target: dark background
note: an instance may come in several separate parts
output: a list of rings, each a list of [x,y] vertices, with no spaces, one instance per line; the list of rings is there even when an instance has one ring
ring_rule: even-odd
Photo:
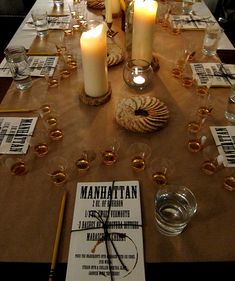
[[[206,279],[210,280],[214,277],[221,278],[221,280],[234,280],[235,262],[196,262],[194,263],[159,263],[153,264],[147,263],[145,267],[146,273],[146,281],[155,281],[163,277],[167,280],[170,278],[185,280],[195,279],[202,280]],[[35,0],[0,0],[0,25],[1,29],[0,52],[0,59],[3,58],[3,51],[29,11],[35,2]],[[0,262],[0,280],[5,280],[9,281],[13,280],[36,281],[47,281],[50,268],[50,264],[46,263],[14,263]],[[230,6],[235,4],[235,1],[220,0],[215,13],[216,18],[224,29],[231,42],[235,45],[234,14],[234,7]],[[56,268],[56,272],[54,281],[64,281],[65,279],[67,264],[65,263],[59,263]],[[84,281],[82,280],[73,280],[76,281]],[[229,13],[225,11],[229,9]],[[142,280],[135,280],[138,281],[144,281]]]
[[[2,54],[6,46],[29,11],[35,2],[35,0],[0,0],[0,23],[1,31],[0,50],[0,54]],[[219,0],[215,11],[212,11],[222,27],[224,28],[225,32],[235,47],[235,31],[234,27],[235,19],[235,0]]]
[[[186,281],[195,280],[234,280],[234,276],[235,262],[210,262],[198,263],[194,263],[159,263],[153,264],[147,263],[145,266],[146,277],[146,281],[169,280],[188,280]],[[0,263],[0,275],[1,280],[12,281],[18,280],[29,281],[48,281],[48,277],[50,265],[45,263]],[[57,265],[54,281],[65,281],[66,272],[67,264],[61,263]],[[85,281],[78,277],[78,279],[73,281]],[[142,280],[135,280],[138,281],[144,281]],[[109,281],[108,277],[106,281]]]

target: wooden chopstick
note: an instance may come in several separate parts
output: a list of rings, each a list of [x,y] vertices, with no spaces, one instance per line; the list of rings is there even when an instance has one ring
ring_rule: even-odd
[[[33,109],[19,108],[14,108],[16,109],[12,108],[13,109],[9,108],[0,108],[0,113],[29,113],[37,111],[37,109]]]

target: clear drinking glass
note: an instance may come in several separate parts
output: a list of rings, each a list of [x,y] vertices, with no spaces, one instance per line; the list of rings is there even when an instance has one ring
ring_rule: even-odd
[[[167,236],[175,236],[180,234],[185,228],[197,210],[197,204],[196,199],[192,191],[188,188],[184,186],[172,185],[162,185],[157,192],[155,199],[155,215],[157,227],[159,232]]]
[[[169,181],[169,177],[173,174],[174,170],[174,164],[172,160],[166,158],[160,159],[157,157],[150,162],[150,167],[149,171],[151,178],[153,181],[155,183],[159,185],[164,185],[168,183]]]
[[[31,14],[32,16],[33,22],[38,36],[42,38],[46,36],[48,33],[48,22],[47,13],[46,9],[45,9],[38,7],[34,9],[33,9]]]
[[[193,5],[195,4],[196,0],[183,0],[182,3],[182,10],[183,14],[184,14],[188,15],[193,14]]]
[[[57,185],[58,186],[65,184],[68,178],[68,170],[67,172],[68,165],[67,160],[64,158],[59,156],[55,156],[55,157],[48,159],[46,164],[45,167],[46,172],[50,178],[53,184]]]
[[[106,142],[102,147],[100,153],[101,153],[102,163],[108,166],[112,165],[117,162],[118,158],[118,153],[120,146],[120,144],[118,140],[116,139],[111,139],[107,141]]]
[[[216,23],[208,23],[206,30],[205,28],[205,33],[204,38],[202,51],[204,55],[209,56],[214,56],[216,53],[220,39],[223,33],[223,29]]]
[[[12,175],[21,176],[26,175],[29,171],[29,161],[26,156],[27,155],[18,155],[16,156],[12,156],[6,157],[5,161],[5,165],[11,173]]]
[[[141,171],[145,170],[147,163],[146,163],[149,158],[151,154],[151,149],[149,145],[145,143],[139,142],[131,144],[131,145],[128,152],[131,158],[131,160],[130,164],[134,171]]]
[[[30,70],[29,65],[27,60],[26,51],[24,47],[22,46],[8,46],[4,51],[7,63],[12,75],[12,77],[16,85],[16,88],[20,90],[25,90],[31,87],[32,85],[32,80],[30,74]]]
[[[90,169],[91,165],[91,164],[96,158],[96,154],[93,150],[87,149],[82,149],[81,151],[76,158],[74,162],[76,167],[78,171],[86,171]]]
[[[223,156],[219,154],[217,147],[214,145],[209,145],[205,148],[204,148],[202,153],[203,155],[203,161],[201,165],[201,168],[204,173],[208,175],[212,175],[219,171],[219,170],[223,168],[223,162],[224,158]]]
[[[139,60],[134,59],[136,60],[129,60],[125,63],[123,71],[123,77],[126,84],[130,87],[140,91],[148,87],[152,82],[153,74],[153,70],[151,65],[148,61],[137,59]]]

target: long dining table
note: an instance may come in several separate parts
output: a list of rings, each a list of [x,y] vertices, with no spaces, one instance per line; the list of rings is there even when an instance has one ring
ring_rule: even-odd
[[[193,109],[198,105],[198,97],[194,86],[187,88],[183,87],[180,80],[173,77],[171,71],[178,51],[190,43],[195,53],[193,62],[220,62],[219,56],[206,57],[201,53],[204,30],[183,30],[179,35],[174,35],[167,29],[156,23],[154,31],[153,55],[158,59],[160,68],[154,73],[152,86],[142,92],[138,92],[126,85],[123,76],[124,60],[118,64],[108,68],[108,77],[112,91],[110,100],[104,104],[96,106],[84,104],[79,97],[83,88],[83,71],[81,61],[79,40],[81,33],[77,32],[69,39],[71,48],[77,53],[78,65],[69,78],[61,80],[58,88],[49,88],[44,77],[33,78],[32,88],[22,92],[18,91],[10,78],[0,78],[6,92],[1,103],[0,108],[38,108],[42,102],[50,103],[57,112],[64,137],[62,141],[50,142],[48,156],[36,158],[30,147],[26,155],[30,171],[24,176],[12,176],[4,163],[5,155],[1,155],[0,176],[0,269],[16,276],[23,272],[27,275],[28,267],[31,268],[30,275],[35,274],[35,280],[46,280],[51,259],[61,199],[64,189],[68,193],[59,248],[58,263],[61,267],[58,271],[58,280],[64,280],[66,266],[68,255],[77,182],[97,182],[119,180],[138,180],[141,188],[141,204],[143,224],[144,256],[147,280],[156,280],[157,273],[167,271],[173,264],[184,271],[186,264],[206,264],[209,268],[210,264],[235,264],[235,223],[234,219],[235,209],[234,200],[235,194],[223,188],[224,178],[229,168],[225,168],[211,176],[204,174],[201,169],[203,152],[192,153],[187,150],[187,122]],[[167,237],[158,232],[155,221],[154,198],[159,186],[152,181],[150,173],[150,163],[153,158],[170,160],[173,164],[169,179],[169,183],[187,186],[193,191],[197,200],[198,210],[183,233],[175,237]],[[122,127],[116,122],[115,115],[118,103],[121,99],[133,96],[153,96],[164,102],[170,113],[169,121],[165,127],[158,131],[150,133],[134,133]],[[44,39],[37,38],[34,31],[21,30],[30,15],[30,12],[9,44],[25,43],[29,53],[54,53],[63,35],[63,30],[50,30],[48,36]],[[213,111],[203,126],[209,130],[209,126],[224,126],[231,125],[224,116],[230,89],[226,87],[212,87],[210,91],[213,99]],[[141,172],[135,172],[131,169],[128,149],[134,142],[146,142],[151,148],[151,155],[145,170]],[[68,164],[68,180],[62,188],[54,185],[50,182],[47,172],[51,160],[58,155],[65,158]],[[118,162],[111,166],[106,166],[101,163],[100,149],[112,138],[118,139],[120,145]],[[74,164],[77,156],[82,147],[96,151],[96,158],[92,163],[90,170],[85,173],[79,173]],[[115,18],[111,27],[119,33],[107,42],[116,44],[125,51],[125,33],[121,28],[120,18]],[[0,113],[0,116],[38,116],[37,112],[32,113]],[[221,49],[234,49],[225,34],[220,44]],[[194,4],[203,13],[210,13],[203,2]],[[51,9],[53,3],[39,0],[35,2]],[[100,11],[89,9],[89,16],[102,16]],[[35,130],[43,129],[43,123],[39,116]]]

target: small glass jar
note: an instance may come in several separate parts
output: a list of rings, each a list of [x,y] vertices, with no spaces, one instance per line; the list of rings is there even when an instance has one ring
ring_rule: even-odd
[[[12,75],[12,77],[16,85],[16,88],[20,90],[25,90],[31,87],[32,85],[32,81],[30,73],[30,69],[27,58],[26,53],[26,49],[22,46],[8,46],[4,51],[4,52],[8,66]]]
[[[135,60],[129,60],[125,63],[123,71],[123,77],[125,82],[128,86],[137,90],[143,90],[149,86],[151,85],[152,81],[153,74],[153,70],[151,64],[148,62],[144,60],[137,59]]]

